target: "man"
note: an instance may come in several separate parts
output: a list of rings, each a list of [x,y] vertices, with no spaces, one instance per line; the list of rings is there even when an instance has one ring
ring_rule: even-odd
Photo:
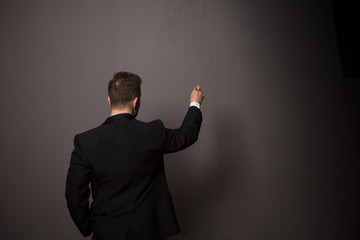
[[[74,143],[74,149],[72,153],[66,181],[66,194],[67,204],[72,218],[81,233],[85,236],[98,240],[158,240],[178,233],[179,229],[165,175],[163,155],[184,149],[196,142],[200,129],[202,118],[200,107],[204,97],[199,85],[195,87],[190,96],[190,106],[180,128],[176,129],[167,129],[159,119],[148,123],[135,120],[140,106],[141,88],[141,78],[135,74],[127,72],[120,72],[115,74],[108,86],[108,101],[111,107],[111,116],[100,126],[75,136]],[[89,208],[89,202],[90,192],[93,200]]]

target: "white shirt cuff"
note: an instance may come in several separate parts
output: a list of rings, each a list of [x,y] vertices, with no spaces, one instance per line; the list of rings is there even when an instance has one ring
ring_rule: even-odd
[[[197,102],[191,102],[190,104],[190,108],[192,106],[198,107],[196,108],[200,109],[200,104]]]

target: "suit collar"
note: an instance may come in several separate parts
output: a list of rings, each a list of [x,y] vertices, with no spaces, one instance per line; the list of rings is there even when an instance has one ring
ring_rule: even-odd
[[[134,119],[134,116],[128,113],[121,113],[123,114],[118,114],[108,117],[104,123],[103,124],[109,123],[115,121],[115,120],[124,119]]]

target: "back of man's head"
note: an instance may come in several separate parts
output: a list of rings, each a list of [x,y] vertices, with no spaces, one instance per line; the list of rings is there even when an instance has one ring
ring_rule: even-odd
[[[135,74],[130,72],[126,72],[122,71],[114,74],[113,79],[111,79],[108,85],[108,95],[110,99],[112,108],[121,108],[126,106],[131,105],[131,101],[135,99],[136,97],[140,98],[141,94],[141,88],[140,86],[142,82],[141,78]]]

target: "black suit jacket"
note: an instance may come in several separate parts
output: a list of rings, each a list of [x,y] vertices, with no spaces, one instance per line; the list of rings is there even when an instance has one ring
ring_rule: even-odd
[[[129,114],[120,114],[109,117],[103,124],[96,128],[75,136],[74,143],[74,149],[72,153],[66,181],[66,193],[67,205],[73,220],[82,234],[87,237],[93,231],[97,240],[112,240],[129,239],[150,240],[177,234],[179,229],[165,175],[163,154],[179,151],[193,144],[197,140],[202,119],[201,111],[195,107],[190,107],[179,129],[167,129],[159,119],[148,123],[139,121]],[[90,191],[93,200],[89,208]]]

